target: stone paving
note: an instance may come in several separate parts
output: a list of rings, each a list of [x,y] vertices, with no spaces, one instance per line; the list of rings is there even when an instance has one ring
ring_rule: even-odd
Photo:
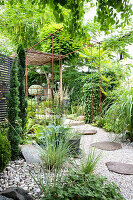
[[[84,130],[95,130],[98,132],[94,135],[82,135],[81,137],[81,141],[80,145],[82,150],[86,155],[86,158],[90,152],[90,148],[94,148],[90,145],[97,142],[116,142],[121,143],[122,148],[119,149],[114,151],[100,150],[102,149],[95,148],[95,152],[97,156],[100,153],[102,153],[101,158],[99,162],[95,171],[96,174],[107,177],[107,179],[111,182],[113,182],[119,186],[122,193],[122,194],[126,200],[133,200],[133,175],[127,175],[127,171],[126,174],[120,174],[109,170],[106,164],[106,163],[111,162],[117,162],[127,164],[131,164],[130,169],[132,169],[133,165],[133,146],[129,141],[122,143],[118,135],[116,135],[112,133],[107,132],[103,129],[102,128],[94,127],[88,124],[84,124],[86,125],[76,126],[72,126],[74,129],[79,131],[80,133]],[[120,166],[117,166],[117,171],[119,167]]]
[[[129,175],[133,175],[133,164],[129,164],[118,162],[107,162],[106,165],[107,166],[109,171],[115,172],[120,174]]]
[[[96,148],[108,151],[114,151],[122,148],[122,145],[120,143],[116,142],[111,142],[106,141],[102,142],[97,142],[90,145]]]

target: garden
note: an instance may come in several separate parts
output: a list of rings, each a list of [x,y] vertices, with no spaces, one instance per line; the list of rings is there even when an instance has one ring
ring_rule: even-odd
[[[129,51],[133,42],[132,19],[132,2],[126,0],[118,2],[118,1],[67,1],[40,1],[24,0],[12,1],[0,1],[1,10],[0,15],[1,24],[0,29],[1,38],[0,42],[0,199],[3,200],[73,200],[77,199],[82,200],[129,200],[133,199],[133,108],[133,97],[132,56]],[[96,12],[94,19],[91,18],[94,8]]]

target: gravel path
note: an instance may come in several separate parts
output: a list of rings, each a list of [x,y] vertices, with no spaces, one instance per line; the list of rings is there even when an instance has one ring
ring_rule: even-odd
[[[117,150],[113,151],[108,151],[97,149],[95,149],[96,153],[100,153],[102,150],[102,155],[100,160],[97,166],[96,173],[100,174],[107,177],[109,181],[114,182],[119,186],[123,195],[126,200],[133,200],[133,175],[123,175],[112,172],[109,171],[105,164],[105,163],[110,161],[119,162],[130,164],[133,164],[133,145],[132,145],[129,143],[126,143],[122,144],[122,149]],[[95,135],[83,135],[81,138],[81,147],[84,151],[86,155],[86,157],[89,152],[90,143],[91,144],[96,142],[107,141],[115,141],[113,140],[120,142],[118,138],[116,140],[116,135],[107,132],[103,129],[94,127],[90,125],[87,124],[83,126],[74,126],[72,127],[79,131],[89,129],[87,130],[93,129],[97,130],[97,134]]]
[[[131,164],[133,164],[133,146],[129,143],[126,143],[122,144],[122,149],[117,150],[113,151],[106,151],[97,149],[95,149],[96,153],[100,153],[102,151],[102,155],[100,160],[97,166],[96,173],[100,174],[107,177],[109,181],[114,182],[120,187],[122,193],[126,200],[133,200],[133,175],[121,175],[113,172],[109,172],[109,171],[106,166],[105,163],[111,161],[121,162]],[[0,191],[4,190],[6,188],[13,186],[18,186],[24,188],[22,189],[28,190],[30,194],[34,196],[36,200],[41,198],[36,197],[40,194],[40,190],[33,180],[29,174],[29,170],[34,170],[34,166],[32,165],[27,164],[23,159],[16,161],[10,163],[3,173],[0,173]],[[97,142],[106,141],[114,141],[116,136],[112,133],[108,133],[104,130],[103,129],[94,127],[88,124],[85,125],[77,126],[72,126],[79,131],[82,130],[87,130],[93,129],[97,130],[97,131],[96,135],[82,135],[81,140],[81,147],[87,156],[89,152],[90,144]],[[118,138],[117,141],[119,141]]]

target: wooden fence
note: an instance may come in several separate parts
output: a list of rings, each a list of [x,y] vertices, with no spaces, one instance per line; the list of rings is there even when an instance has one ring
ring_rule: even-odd
[[[9,87],[10,75],[10,69],[12,65],[12,59],[5,56],[1,54],[0,55],[0,121],[3,121],[5,119],[7,111],[6,100],[6,95],[9,91]]]

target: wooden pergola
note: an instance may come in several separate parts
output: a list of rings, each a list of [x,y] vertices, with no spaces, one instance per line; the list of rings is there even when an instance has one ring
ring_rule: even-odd
[[[100,56],[101,58],[100,51],[100,46],[102,42],[103,41],[99,42],[92,40],[89,41],[93,42],[88,45],[89,44],[83,44],[83,47],[80,49],[68,53],[64,55],[61,55],[61,42],[60,37],[63,27],[61,27],[61,28],[50,34],[42,40],[37,43],[30,48],[29,49],[25,49],[26,54],[26,96],[28,100],[28,71],[30,71],[30,70],[34,68],[38,68],[39,66],[43,66],[47,64],[52,63],[52,91],[53,107],[54,109],[54,62],[57,61],[59,62],[59,90],[61,102],[63,100],[62,83],[62,59],[66,58],[69,55],[89,47],[91,51],[91,91],[92,109],[92,122],[93,120],[93,89],[92,76],[93,78],[92,71],[92,50],[94,46],[98,45],[99,53],[99,64],[98,68],[99,78],[99,89],[100,105],[99,103],[100,109],[100,117],[101,115],[101,83],[100,64]],[[49,38],[51,38],[52,42],[52,53],[46,53],[36,50],[34,50],[34,47],[46,40]],[[58,54],[54,54],[54,47],[53,43],[54,37],[58,37],[59,38],[58,42],[59,46],[59,52]],[[27,69],[28,64],[29,65],[34,66],[29,70]],[[16,57],[16,54],[14,54],[10,57],[12,58]]]
[[[26,95],[28,100],[28,77],[27,79],[28,72],[27,65],[29,65],[42,66],[47,64],[52,63],[52,92],[53,106],[54,108],[54,63],[55,61],[59,61],[59,88],[61,101],[63,99],[62,90],[62,59],[65,58],[65,55],[62,56],[61,54],[60,45],[60,33],[63,28],[62,26],[61,28],[56,30],[56,31],[51,34],[50,34],[45,38],[31,47],[32,48],[26,49],[25,53],[26,51]],[[34,50],[33,48],[44,41],[51,36],[52,38],[52,53],[46,53],[39,51]],[[58,32],[59,33],[58,38],[59,36],[59,54],[54,54],[53,45],[53,39],[55,35],[56,37],[58,36],[54,34]]]

